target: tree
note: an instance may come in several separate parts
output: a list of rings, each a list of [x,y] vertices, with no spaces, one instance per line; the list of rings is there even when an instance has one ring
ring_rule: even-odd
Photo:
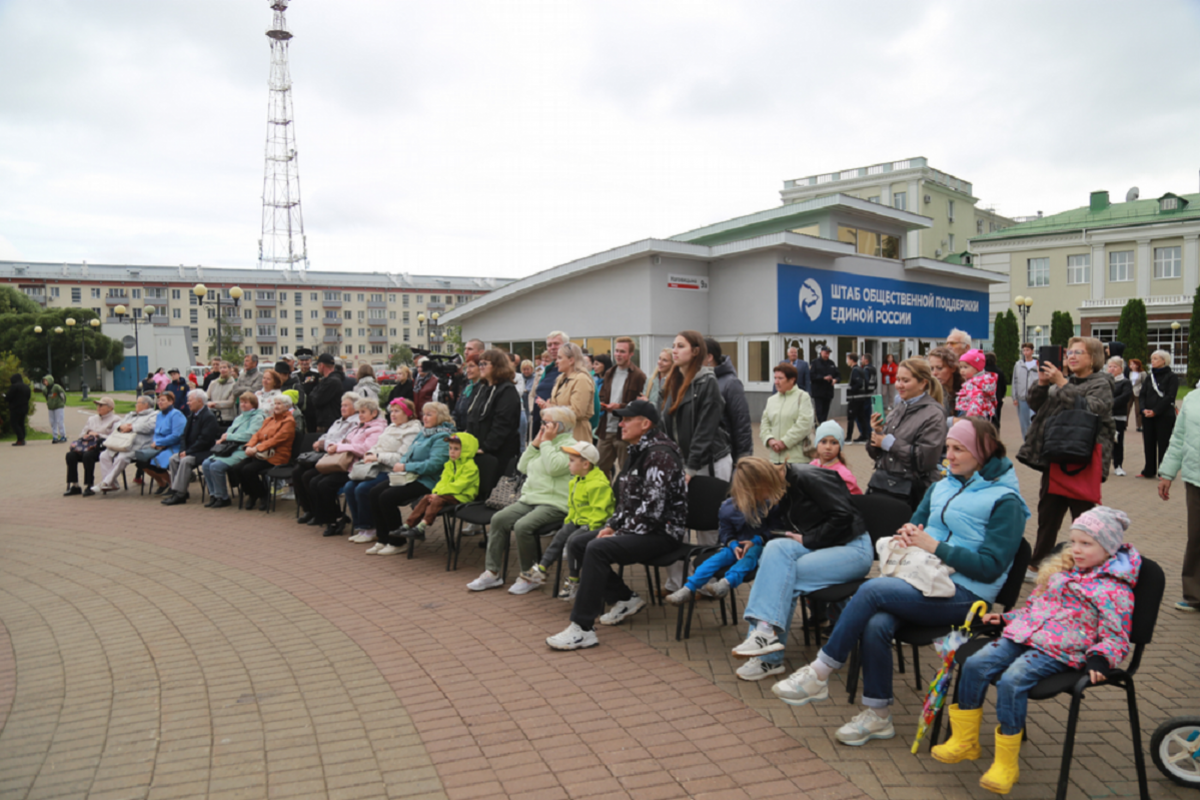
[[[1007,313],[999,314],[995,321],[994,341],[993,345],[999,370],[1004,374],[1007,380],[1011,382],[1012,372],[1020,353],[1020,337],[1017,320],[1014,312],[1010,308]]]
[[[1189,325],[1189,330],[1187,356],[1187,388],[1195,387],[1200,379],[1200,338],[1195,335],[1200,323],[1200,287],[1198,287],[1194,296],[1193,307]]]
[[[233,364],[240,364],[244,356],[240,343],[242,339],[242,329],[240,325],[241,319],[229,317],[221,317],[218,321],[221,336],[220,349],[220,358]],[[206,357],[210,359],[217,355],[217,341],[214,329],[214,335],[209,336],[207,342]]]
[[[2,285],[0,289],[0,316],[11,314],[36,314],[42,311],[41,306],[18,289],[9,285]]]
[[[1050,337],[1051,344],[1065,347],[1074,335],[1074,324],[1070,312],[1062,311],[1055,311],[1052,315]]]
[[[1123,357],[1127,362],[1132,359],[1139,359],[1144,365],[1148,366],[1148,329],[1146,310],[1144,302],[1137,297],[1128,301],[1123,308],[1118,325],[1116,339],[1126,345]]]
[[[20,313],[0,314],[0,352],[9,352],[19,358],[26,375],[40,380],[53,367],[55,377],[61,381],[80,367],[81,357],[85,355],[87,360],[100,361],[110,369],[122,362],[124,356],[122,343],[107,336],[92,328],[89,323],[97,315],[90,310],[60,308],[43,310],[39,308],[36,313]],[[69,317],[76,320],[76,326],[67,326],[66,321]],[[43,333],[36,333],[34,329],[40,326]],[[56,328],[61,328],[63,333],[55,333]],[[49,351],[50,364],[46,363]],[[83,341],[81,354],[81,336]]]
[[[394,370],[402,364],[409,365],[413,364],[413,354],[411,348],[405,344],[392,344],[391,351],[388,360],[388,368]]]

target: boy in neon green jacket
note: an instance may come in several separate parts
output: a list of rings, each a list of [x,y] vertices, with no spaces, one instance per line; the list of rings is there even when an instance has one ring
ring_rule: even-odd
[[[544,583],[548,568],[558,560],[571,540],[581,537],[575,546],[584,545],[601,530],[613,512],[615,503],[611,485],[605,473],[596,467],[600,457],[597,448],[593,444],[576,441],[561,448],[569,457],[569,469],[572,476],[568,492],[568,513],[563,524],[544,553],[542,560],[521,577],[527,581],[540,585]],[[579,563],[572,559],[568,559],[569,578],[559,596],[567,601],[573,599],[579,580]]]
[[[473,459],[478,449],[478,441],[475,436],[465,433],[456,433],[447,438],[450,453],[440,479],[431,492],[420,499],[399,534],[424,539],[426,529],[443,510],[475,499],[479,490],[480,481],[479,470]]]

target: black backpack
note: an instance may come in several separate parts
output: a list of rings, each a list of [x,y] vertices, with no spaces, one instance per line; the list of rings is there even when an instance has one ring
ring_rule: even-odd
[[[1091,461],[1100,426],[1100,417],[1088,410],[1085,398],[1080,396],[1075,399],[1074,407],[1063,411],[1048,419],[1044,427],[1043,438],[1042,457],[1049,463],[1069,464],[1086,464]]]

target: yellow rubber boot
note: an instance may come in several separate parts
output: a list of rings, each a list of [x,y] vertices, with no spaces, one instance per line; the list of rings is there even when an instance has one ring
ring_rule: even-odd
[[[982,754],[979,738],[983,709],[963,710],[955,703],[948,708],[951,732],[951,738],[946,742],[932,748],[931,754],[937,760],[943,763],[953,764],[966,760],[977,760]]]
[[[996,730],[995,760],[992,766],[980,779],[980,787],[999,794],[1007,794],[1019,778],[1019,767],[1018,758],[1022,737],[1020,733],[1010,736],[1001,734],[998,726]]]

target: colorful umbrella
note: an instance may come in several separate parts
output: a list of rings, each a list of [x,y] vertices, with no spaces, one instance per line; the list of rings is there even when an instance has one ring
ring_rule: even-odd
[[[981,600],[973,604],[961,626],[952,627],[949,633],[934,643],[942,658],[942,666],[931,682],[923,707],[911,752],[916,754],[925,731],[944,704],[952,672],[955,655],[959,647],[971,638],[970,626],[977,612],[981,618],[987,612],[988,604]]]

